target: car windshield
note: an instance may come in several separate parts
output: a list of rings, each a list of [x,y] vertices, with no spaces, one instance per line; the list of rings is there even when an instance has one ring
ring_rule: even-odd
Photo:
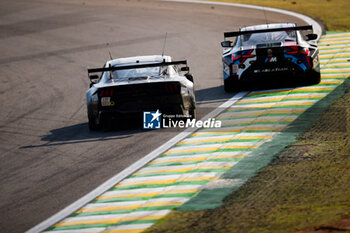
[[[254,46],[258,44],[271,43],[279,42],[292,41],[296,41],[296,32],[294,31],[276,31],[278,32],[259,33],[255,33],[243,35],[241,36],[242,44],[242,45],[247,46]]]
[[[163,67],[163,69],[160,67],[148,67],[146,68],[141,68],[121,70],[117,70],[112,72],[112,77],[115,79],[120,79],[133,78],[151,76],[159,76],[164,69]]]

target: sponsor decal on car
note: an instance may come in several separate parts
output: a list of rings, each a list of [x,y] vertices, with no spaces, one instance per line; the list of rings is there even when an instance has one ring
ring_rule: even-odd
[[[106,106],[111,106],[111,104],[110,97],[102,97],[101,100],[101,106],[105,107]]]
[[[287,67],[283,67],[279,68],[272,68],[260,69],[256,69],[255,68],[254,73],[263,73],[276,72],[280,72],[287,71],[290,69]]]

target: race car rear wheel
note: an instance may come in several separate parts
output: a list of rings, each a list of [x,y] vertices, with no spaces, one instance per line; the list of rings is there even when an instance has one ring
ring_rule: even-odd
[[[238,80],[235,80],[231,77],[232,78],[228,78],[224,80],[224,88],[225,92],[233,92],[239,89],[238,86]]]
[[[97,123],[95,118],[91,117],[89,117],[88,122],[89,128],[91,131],[95,131],[99,129],[100,129],[100,124]]]
[[[307,80],[307,85],[312,85],[319,84],[321,80],[321,76],[320,73],[313,70],[311,70],[307,75],[308,79]]]
[[[320,83],[321,79],[320,73],[315,73],[311,76],[310,83],[311,85],[318,84]]]
[[[189,110],[189,113],[190,119],[196,119],[196,110],[193,108]]]

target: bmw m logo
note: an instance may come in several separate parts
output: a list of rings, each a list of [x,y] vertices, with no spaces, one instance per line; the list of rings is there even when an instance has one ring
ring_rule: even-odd
[[[277,57],[269,57],[271,58],[267,58],[266,57],[265,62],[277,62]]]

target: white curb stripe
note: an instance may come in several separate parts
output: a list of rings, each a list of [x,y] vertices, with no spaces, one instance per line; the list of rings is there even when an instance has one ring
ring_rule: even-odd
[[[315,94],[309,93],[290,93],[292,94],[278,95],[274,96],[258,97],[252,97],[243,99],[238,102],[239,103],[250,101],[260,100],[271,99],[283,99],[287,97],[303,97],[307,98],[311,96],[315,96],[322,97],[326,95],[325,93],[313,93]]]
[[[234,164],[237,162],[211,162],[206,161],[193,165],[182,165],[166,166],[150,167],[146,167],[138,171],[136,174],[140,174],[150,172],[155,172],[155,173],[160,171],[164,172],[165,171],[171,172],[172,170],[181,169],[199,169],[203,167],[210,167],[225,168],[225,166]]]
[[[335,38],[329,38],[321,39],[320,41],[321,43],[326,42],[338,42],[338,41],[346,43],[350,42],[349,37],[337,37]]]
[[[346,52],[342,53],[339,53],[331,55],[327,54],[319,55],[320,58],[327,57],[341,57],[339,56],[344,57],[349,57],[350,59],[350,53]]]
[[[348,47],[342,47],[344,48],[329,49],[322,49],[322,51],[320,51],[320,54],[331,53],[345,52],[349,52],[350,50],[349,51]]]
[[[238,146],[252,146],[255,144],[251,142],[236,142],[232,143],[222,143],[215,144],[201,145],[183,146],[175,147],[168,151],[171,152],[176,152],[181,151],[179,152],[186,150],[190,150],[203,149],[204,152],[206,150],[204,149],[217,148],[221,147],[223,144],[227,145]]]
[[[101,194],[101,199],[108,198],[109,198],[112,196],[132,195],[139,194],[145,194],[158,193],[160,194],[165,193],[168,191],[187,190],[195,189],[199,189],[203,186],[199,185],[179,185],[177,186],[172,186],[157,188],[143,188],[127,190],[123,190],[109,191],[102,195]]]
[[[235,105],[231,107],[230,108],[230,109],[241,108],[253,108],[264,107],[268,107],[276,105],[286,105],[299,104],[306,105],[314,103],[318,101],[319,100],[301,100],[297,101],[289,101],[273,102],[257,104],[243,104]]]
[[[325,45],[319,46],[317,47],[323,51],[324,49],[337,48],[347,48],[347,45],[341,44],[343,45]]]
[[[236,135],[224,135],[222,136],[217,136],[201,137],[200,139],[197,137],[191,137],[186,139],[181,142],[184,143],[190,143],[191,141],[206,140],[210,140],[214,139],[218,141],[225,139],[231,139],[235,138]]]
[[[152,181],[160,181],[173,180],[175,181],[180,180],[183,178],[197,178],[202,176],[204,174],[200,173],[187,173],[189,174],[173,175],[156,176],[142,177],[134,177],[128,178],[119,183],[119,184],[124,185],[131,185],[137,183]],[[205,176],[208,177],[214,178],[218,176],[219,173],[213,172],[209,172],[211,173],[206,173]]]
[[[347,73],[345,72],[350,72],[350,68],[325,68],[321,71],[325,72],[328,71],[337,71]]]
[[[62,230],[55,230],[54,233],[92,233],[101,232],[106,229],[104,228],[90,228],[86,229],[78,229]],[[53,231],[45,231],[42,233],[53,233]]]
[[[233,156],[231,157],[240,156],[246,156],[248,152],[242,152],[234,151],[232,152],[216,152],[208,154],[199,154],[191,155],[173,156],[169,155],[165,157],[158,158],[155,162],[164,163],[166,163],[170,161],[179,160],[193,159],[194,160],[199,158],[203,158],[210,159],[216,158],[219,156]]]
[[[322,79],[323,78],[332,77],[345,77],[348,75],[344,74],[346,75],[342,74],[334,74],[328,73],[330,74],[321,74]]]
[[[150,223],[148,224],[132,224],[132,225],[130,224],[115,226],[110,227],[106,229],[106,231],[119,230],[131,230],[142,229],[146,229],[152,226],[153,224],[154,223]]]
[[[141,216],[163,215],[163,216],[169,213],[171,211],[169,210],[158,210],[154,211],[137,211],[125,214],[119,214],[99,215],[90,216],[76,217],[70,217],[65,219],[60,223],[72,223],[82,221],[104,220],[113,219],[118,219],[127,217],[138,216],[143,217]]]
[[[175,198],[162,198],[152,199],[140,201],[113,202],[109,203],[92,203],[88,204],[81,209],[85,210],[97,208],[112,207],[120,207],[137,205],[141,205],[151,203],[171,202],[178,202],[183,203],[190,199],[188,198],[181,197],[177,197]]]
[[[327,67],[330,66],[334,67],[345,66],[350,66],[350,62],[344,63],[346,62],[341,62],[337,63],[332,63],[323,65],[323,67]]]
[[[338,33],[334,34],[329,34],[323,35],[323,37],[328,38],[335,37],[350,36],[350,33]]]

